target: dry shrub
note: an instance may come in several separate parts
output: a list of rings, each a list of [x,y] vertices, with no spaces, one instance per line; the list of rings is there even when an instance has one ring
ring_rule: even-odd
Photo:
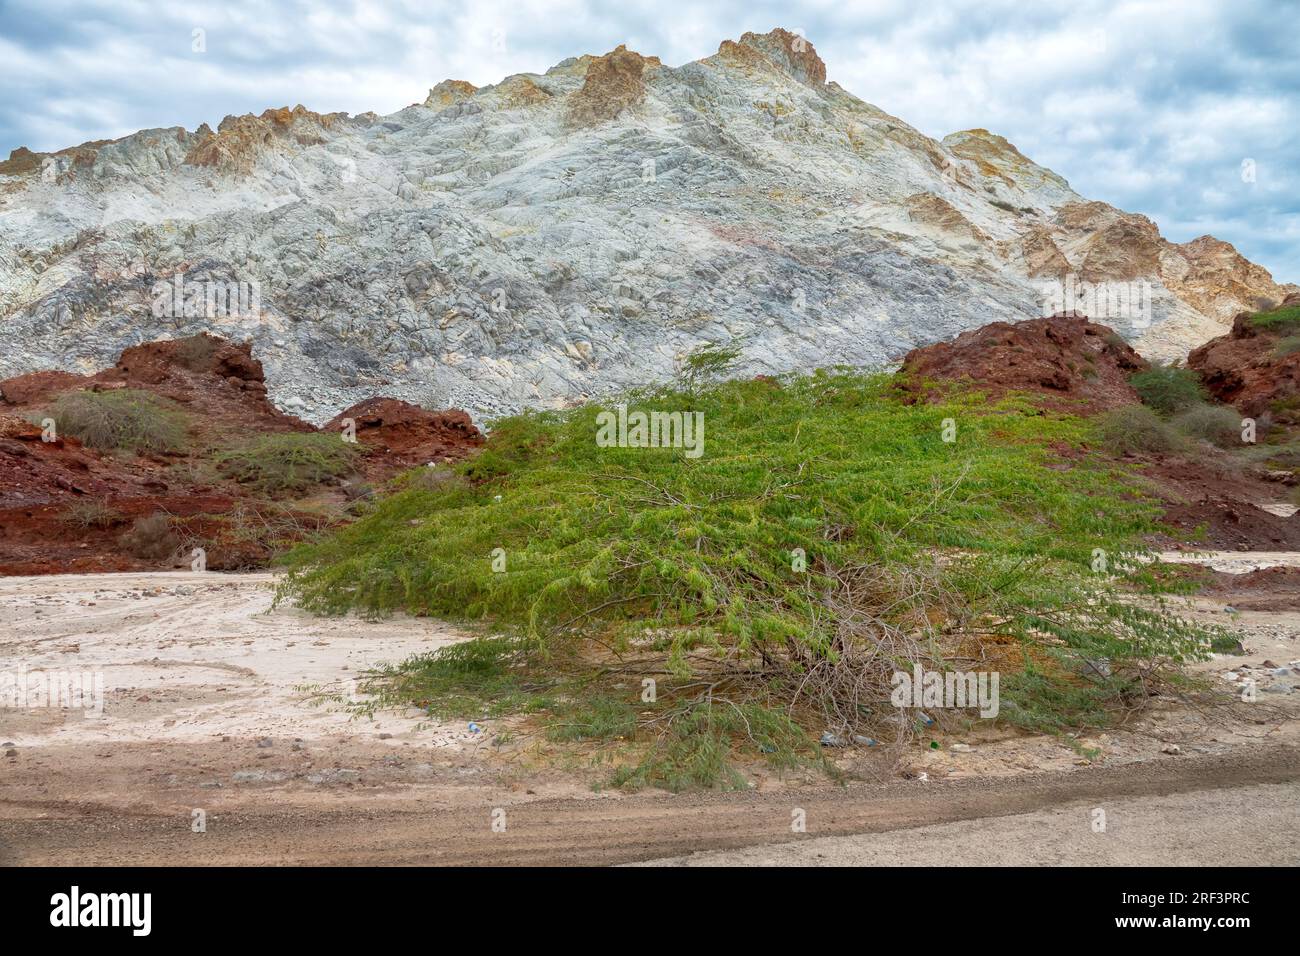
[[[130,530],[121,537],[120,543],[126,552],[137,558],[153,560],[163,560],[173,557],[180,546],[180,541],[173,529],[170,517],[162,513],[156,513],[149,516],[137,519]]]

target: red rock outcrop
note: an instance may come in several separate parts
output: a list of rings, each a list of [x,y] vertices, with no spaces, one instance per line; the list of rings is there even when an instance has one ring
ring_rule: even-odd
[[[1188,357],[1188,366],[1200,374],[1203,383],[1214,399],[1234,406],[1245,415],[1255,416],[1271,411],[1292,423],[1300,424],[1297,396],[1300,396],[1300,350],[1290,352],[1278,346],[1285,339],[1300,334],[1300,323],[1285,325],[1260,325],[1252,320],[1252,313],[1242,312],[1234,318],[1231,331],[1193,350]],[[1292,293],[1285,298],[1280,308],[1300,307],[1300,293]]]
[[[621,45],[608,54],[592,59],[589,63],[583,87],[570,97],[566,120],[569,127],[578,128],[595,126],[613,119],[644,101],[646,93],[645,70],[662,65],[657,57],[645,57]]]
[[[1010,392],[1027,392],[1044,397],[1047,407],[1086,413],[1097,412],[1140,401],[1127,378],[1148,365],[1116,332],[1078,315],[1058,315],[1014,323],[996,322],[959,335],[955,340],[909,351],[898,374],[899,387],[918,399],[928,394],[927,383],[967,383],[994,398]]]
[[[770,60],[802,82],[815,87],[823,86],[826,81],[826,68],[811,42],[804,37],[781,28],[776,28],[766,34],[744,33],[739,44],[759,50]]]
[[[353,418],[364,453],[357,464],[359,482],[323,484],[312,493],[316,506],[302,511],[290,500],[272,501],[223,475],[214,456],[222,450],[268,434],[317,431],[312,425],[280,411],[268,400],[263,368],[248,345],[205,334],[184,339],[152,342],[125,350],[114,366],[88,377],[54,370],[32,373],[0,382],[0,575],[131,570],[188,565],[192,547],[204,547],[209,569],[235,569],[265,565],[280,541],[348,519],[348,501],[366,486],[380,483],[412,465],[465,458],[484,441],[464,411],[433,412],[392,399],[378,398],[359,403],[329,426],[337,430],[342,418]],[[100,391],[125,388],[142,390],[179,405],[187,412],[188,440],[181,449],[164,454],[100,452],[67,435],[52,436],[37,425],[60,395],[83,390]],[[137,521],[163,514],[172,536],[154,553],[142,553],[124,544]]]
[[[368,399],[345,410],[323,427],[327,431],[341,431],[348,420],[353,421],[358,442],[377,452],[386,464],[399,463],[410,466],[463,458],[484,443],[484,436],[475,426],[467,413],[455,408],[435,412],[397,399],[378,397]]]
[[[319,114],[300,105],[291,109],[284,107],[266,110],[260,115],[226,116],[214,134],[205,123],[195,134],[201,138],[189,149],[184,161],[188,165],[212,167],[222,171],[247,175],[251,172],[259,156],[283,142],[301,145],[313,145],[325,142],[323,133],[348,117],[343,113]]]

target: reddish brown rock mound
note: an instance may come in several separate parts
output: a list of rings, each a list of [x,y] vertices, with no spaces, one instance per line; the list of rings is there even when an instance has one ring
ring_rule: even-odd
[[[660,67],[660,61],[655,57],[645,57],[621,45],[613,51],[590,61],[583,87],[573,94],[568,105],[567,125],[576,128],[594,126],[616,118],[625,111],[643,102],[646,94],[645,69]]]
[[[485,441],[467,413],[459,409],[434,412],[412,404],[391,398],[377,397],[361,402],[343,411],[325,426],[326,431],[341,431],[348,420],[354,422],[357,442],[382,454],[385,461],[391,463],[400,462],[408,466],[464,458]]]
[[[1078,315],[1058,315],[1015,323],[996,322],[965,333],[951,341],[909,351],[898,376],[900,388],[919,398],[926,393],[927,383],[966,383],[995,398],[1014,391],[1043,395],[1049,407],[1080,412],[1097,412],[1140,401],[1128,380],[1131,374],[1147,367],[1147,363],[1114,331]]]
[[[1300,393],[1300,350],[1287,354],[1278,348],[1282,340],[1300,332],[1300,326],[1280,327],[1261,326],[1252,321],[1250,313],[1240,313],[1235,317],[1231,331],[1193,350],[1188,357],[1188,366],[1199,373],[1205,386],[1215,399],[1233,405],[1245,415],[1256,416],[1270,410],[1283,417],[1294,417],[1296,398]],[[1283,302],[1281,308],[1300,306],[1300,293],[1291,293]]]
[[[127,349],[114,366],[89,377],[56,371],[32,373],[0,382],[0,575],[138,570],[189,565],[197,547],[203,550],[209,570],[263,567],[281,543],[347,520],[356,488],[383,482],[412,465],[467,457],[484,441],[464,411],[433,412],[392,399],[374,398],[350,408],[330,425],[337,430],[343,418],[352,418],[366,452],[355,475],[329,478],[299,494],[311,500],[308,508],[295,497],[272,499],[228,477],[219,466],[222,453],[268,435],[317,431],[309,424],[279,411],[268,399],[262,364],[252,356],[251,346],[203,334],[186,339],[154,342]],[[43,419],[63,393],[124,388],[144,391],[181,405],[189,435],[181,448],[161,454],[87,448],[71,435],[46,433],[31,421]]]

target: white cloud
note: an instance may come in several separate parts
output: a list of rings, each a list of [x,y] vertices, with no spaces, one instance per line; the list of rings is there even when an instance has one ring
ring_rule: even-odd
[[[1284,279],[1300,280],[1295,221],[1300,214],[1300,160],[1291,144],[1300,116],[1300,70],[1284,26],[1296,20],[1293,0],[1112,0],[952,0],[922,4],[907,0],[726,0],[709,4],[651,0],[484,0],[471,4],[413,0],[314,0],[147,3],[136,0],[9,0],[0,11],[0,148],[52,149],[148,127],[214,124],[226,115],[300,103],[318,111],[391,112],[423,99],[428,88],[446,77],[487,85],[515,72],[541,72],[567,56],[605,52],[623,41],[674,66],[713,53],[721,40],[779,25],[805,30],[840,85],[933,136],[980,125],[1006,136],[1028,156],[1055,169],[1083,194],[1149,215],[1176,241],[1195,237],[1212,221],[1218,234]],[[1257,161],[1257,183],[1241,183],[1238,167],[1245,156]],[[191,52],[191,30],[206,30],[207,53]]]

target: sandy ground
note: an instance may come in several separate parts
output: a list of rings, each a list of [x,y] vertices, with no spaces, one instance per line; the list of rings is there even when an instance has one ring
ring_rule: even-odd
[[[701,853],[646,862],[646,866],[928,866],[1083,865],[1134,866],[1156,861],[1169,866],[1211,866],[1296,865],[1300,860],[1300,793],[1294,783],[1181,793],[1169,796],[1107,799],[1094,806],[1083,803],[1020,814],[843,837],[816,838],[801,842]]]
[[[1197,564],[1206,566],[1218,571],[1235,574],[1275,567],[1300,567],[1300,552],[1275,552],[1253,551],[1246,552],[1228,551],[1171,551],[1158,554],[1160,561],[1167,563]]]
[[[343,704],[356,697],[355,678],[368,667],[435,649],[464,636],[436,622],[399,617],[382,622],[312,618],[290,608],[271,609],[270,575],[162,573],[0,579],[0,676],[20,670],[98,675],[103,691],[101,716],[76,708],[0,708],[0,863],[101,863],[613,863],[1018,815],[1025,834],[1040,832],[1043,814],[1079,802],[1179,794],[1208,802],[1225,791],[1279,785],[1295,796],[1300,773],[1300,671],[1299,614],[1252,611],[1231,616],[1246,632],[1248,653],[1196,665],[1226,692],[1255,680],[1257,700],[1206,709],[1167,699],[1122,727],[1072,741],[971,728],[908,754],[900,767],[881,763],[879,748],[837,751],[837,763],[864,782],[834,788],[821,779],[785,779],[753,767],[751,792],[675,796],[659,793],[631,795],[595,789],[608,767],[582,758],[546,762],[525,747],[503,745],[494,722],[442,724],[412,710],[357,719]],[[1133,823],[1131,858],[1173,862],[1151,825]],[[1256,847],[1206,802],[1208,827],[1236,846]],[[1221,620],[1223,605],[1190,602],[1188,612]],[[806,834],[789,833],[793,807],[809,810]],[[1263,816],[1294,847],[1300,835]],[[1160,821],[1141,804],[1132,820]],[[1068,852],[1099,850],[1085,841]],[[842,853],[872,853],[854,844]]]
[[[21,717],[0,711],[0,736],[20,747],[39,740],[46,746],[108,741],[199,742],[229,736],[309,739],[356,732],[344,707],[308,706],[311,699],[356,699],[356,677],[367,668],[445,646],[462,636],[437,623],[406,618],[377,622],[312,617],[290,608],[271,610],[273,575],[175,572],[0,578],[0,659],[9,670],[16,661],[29,670],[103,676],[103,714],[30,711]],[[420,721],[403,715],[384,714],[370,732],[408,733]],[[471,737],[468,731],[440,727],[436,740]]]

